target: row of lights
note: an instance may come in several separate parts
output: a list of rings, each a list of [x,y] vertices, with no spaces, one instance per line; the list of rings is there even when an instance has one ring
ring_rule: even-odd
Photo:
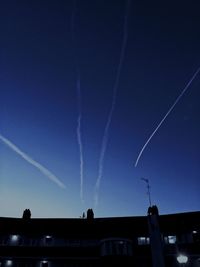
[[[18,241],[19,237],[19,235],[12,235],[11,238],[12,241]],[[46,235],[45,237],[46,239],[50,239],[53,237],[49,235]]]
[[[185,255],[181,254],[177,256],[177,259],[178,263],[182,264],[186,264],[188,261],[188,257]],[[6,266],[12,266],[13,262],[12,260],[7,260],[6,262]],[[40,263],[46,264],[49,262],[45,260],[44,260]]]
[[[178,263],[182,264],[186,264],[188,261],[188,257],[185,255],[181,254],[177,256],[177,259]],[[17,235],[12,235],[11,239],[13,242],[17,242],[19,238],[19,236]],[[12,266],[12,260],[7,260],[6,262],[6,266]],[[49,240],[53,237],[49,235],[48,235],[45,237],[48,241],[49,238]],[[45,260],[43,261],[41,262],[43,263],[49,263]],[[197,231],[193,231],[193,233],[197,233]]]
[[[181,254],[177,256],[177,260],[180,264],[184,264],[188,262],[188,257],[185,255]],[[13,264],[12,260],[7,260],[6,262],[6,266],[12,266],[12,262]],[[42,263],[48,263],[48,261],[44,260],[43,259]]]
[[[6,260],[5,265],[6,266],[12,266],[13,265],[13,261],[11,260]],[[47,264],[49,262],[45,260],[44,260],[40,262],[43,264]],[[0,264],[1,266],[1,262]]]
[[[170,240],[168,241],[171,245],[172,244],[176,242],[176,236],[170,236],[166,237]],[[12,242],[17,242],[19,239],[19,235],[12,235],[11,238]],[[148,244],[149,242],[149,238],[147,237],[148,238],[144,237],[140,237],[138,238],[139,242],[146,241]],[[50,235],[46,235],[45,238],[47,240],[51,240],[52,238],[52,236]],[[192,231],[193,234],[197,234],[197,231],[195,230]]]
[[[12,243],[13,244],[17,244],[20,239],[20,236],[18,235],[11,235],[10,239]],[[46,241],[50,241],[52,238],[52,236],[48,235],[46,236],[45,237]]]

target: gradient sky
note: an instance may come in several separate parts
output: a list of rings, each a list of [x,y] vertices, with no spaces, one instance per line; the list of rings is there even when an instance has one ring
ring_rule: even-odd
[[[63,1],[39,0],[29,1],[1,0],[0,8],[0,134],[13,143],[21,150],[54,174],[65,184],[66,188],[61,188],[2,142],[0,142],[0,216],[21,217],[24,209],[31,208],[32,217],[78,217],[89,208],[94,208],[94,193],[97,180],[102,139],[112,101],[113,88],[117,73],[123,37],[123,29],[126,1],[122,0],[77,0],[76,6],[73,0]],[[158,205],[161,214],[200,210],[200,167],[199,163],[200,153],[200,109],[199,105],[200,91],[200,73],[146,148],[136,168],[134,163],[143,145],[200,65],[200,32],[199,1],[132,1],[129,9],[128,26],[128,38],[116,96],[116,102],[109,130],[107,148],[105,153],[102,177],[99,190],[99,202],[94,211],[96,217],[146,215],[148,200],[145,184],[140,178],[148,178],[151,186],[152,202]],[[80,71],[81,117],[80,127],[83,153],[83,204],[80,197],[80,158],[77,137],[77,121],[79,113],[77,94],[77,67]]]

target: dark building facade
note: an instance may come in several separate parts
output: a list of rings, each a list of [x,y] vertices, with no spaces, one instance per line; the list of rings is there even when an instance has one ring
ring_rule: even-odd
[[[38,219],[27,216],[21,218],[0,218],[0,266],[27,267],[53,267],[57,266],[76,267],[83,266],[87,267],[108,266],[129,266],[148,267],[163,266],[167,267],[180,266],[180,264],[177,260],[177,256],[181,254],[188,259],[185,266],[200,267],[200,212],[193,212],[165,215],[154,214],[151,210],[148,210],[148,216],[104,218],[54,219]]]

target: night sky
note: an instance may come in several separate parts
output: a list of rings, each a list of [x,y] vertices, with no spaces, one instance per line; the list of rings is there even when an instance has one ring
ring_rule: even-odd
[[[150,180],[152,203],[158,205],[161,214],[200,210],[200,162],[200,108],[199,104],[200,92],[200,74],[197,75],[187,90],[146,147],[136,167],[135,162],[144,144],[200,66],[200,1],[178,1],[73,0],[62,1],[40,0],[28,1],[2,0],[0,4],[0,216],[21,217],[24,209],[31,208],[32,217],[78,217],[89,208],[93,208],[96,217],[145,215],[149,204],[145,182],[140,177]]]

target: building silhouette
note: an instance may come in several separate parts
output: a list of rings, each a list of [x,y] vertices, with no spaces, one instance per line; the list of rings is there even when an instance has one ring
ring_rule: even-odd
[[[67,219],[43,219],[31,218],[29,211],[21,218],[0,218],[0,266],[27,267],[50,267],[61,266],[80,267],[112,266],[161,267],[163,266],[168,267],[180,266],[177,257],[180,254],[186,255],[188,260],[185,266],[200,267],[200,212],[191,212],[163,215],[159,215],[156,206],[152,206],[148,210],[147,216],[120,217],[106,218],[94,218],[94,214],[90,210],[87,214],[87,218]]]

